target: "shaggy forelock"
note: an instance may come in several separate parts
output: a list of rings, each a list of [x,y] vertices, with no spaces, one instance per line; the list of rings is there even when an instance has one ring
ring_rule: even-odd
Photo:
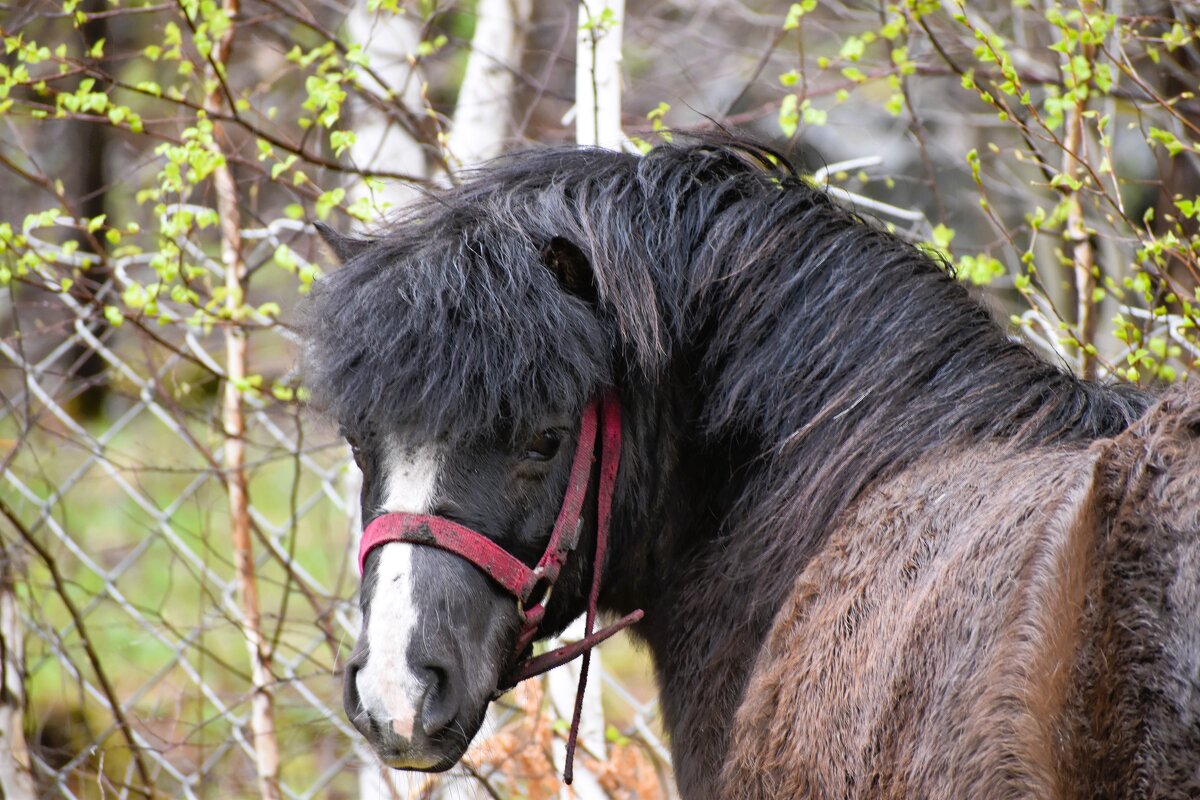
[[[307,381],[314,391],[313,404],[351,429],[370,427],[404,431],[418,438],[478,435],[532,423],[551,409],[575,411],[610,380],[608,359],[597,320],[583,301],[565,292],[540,261],[540,243],[479,214],[487,209],[426,205],[414,210],[393,232],[316,284],[307,314]]]

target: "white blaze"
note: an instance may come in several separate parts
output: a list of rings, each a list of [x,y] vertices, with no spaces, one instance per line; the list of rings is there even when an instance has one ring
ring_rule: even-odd
[[[393,542],[382,546],[377,560],[374,593],[370,600],[367,628],[368,659],[356,677],[358,693],[364,709],[380,724],[389,725],[397,735],[410,739],[423,688],[418,676],[412,673],[407,660],[407,651],[418,624],[413,577],[413,544]],[[439,465],[439,453],[432,445],[413,449],[391,439],[386,443],[380,479],[384,487],[384,496],[378,513],[429,513],[433,506]]]

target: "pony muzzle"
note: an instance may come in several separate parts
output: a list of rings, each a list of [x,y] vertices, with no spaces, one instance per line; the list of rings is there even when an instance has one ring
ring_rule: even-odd
[[[354,654],[347,664],[343,690],[343,702],[347,717],[387,765],[399,769],[434,771],[449,768],[460,754],[453,737],[445,735],[459,714],[460,688],[455,685],[450,665],[432,660],[405,671],[410,683],[408,688],[397,682],[395,673],[382,676],[367,671],[367,652]]]

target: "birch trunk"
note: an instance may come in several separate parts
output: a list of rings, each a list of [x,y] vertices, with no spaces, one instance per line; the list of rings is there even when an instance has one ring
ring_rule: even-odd
[[[454,124],[447,145],[452,163],[461,169],[500,156],[511,133],[515,82],[515,70],[519,68],[524,50],[525,35],[532,11],[532,0],[480,0],[477,9],[477,21],[471,44],[471,52],[454,112]]]
[[[366,11],[366,2],[355,2],[347,18],[347,26],[351,41],[361,44],[374,72],[384,83],[374,88],[384,95],[389,95],[408,109],[420,109],[423,104],[421,89],[424,78],[420,70],[410,60],[421,40],[421,28],[413,14],[393,15]],[[356,139],[350,150],[351,160],[360,168],[383,166],[419,177],[429,177],[431,160],[425,146],[377,110],[357,101],[352,108]],[[388,182],[372,198],[381,211],[400,205],[418,196],[411,186],[398,182]],[[349,189],[352,196],[360,198],[367,190],[359,181]]]
[[[576,77],[576,139],[578,144],[618,150],[624,146],[625,138],[621,123],[621,73],[624,0],[580,0],[577,32]]]

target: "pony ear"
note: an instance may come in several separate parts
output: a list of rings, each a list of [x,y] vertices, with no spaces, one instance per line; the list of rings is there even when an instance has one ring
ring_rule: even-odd
[[[363,252],[375,243],[374,240],[357,238],[340,234],[327,225],[319,221],[315,221],[314,226],[318,233],[334,253],[340,263],[344,263]]]
[[[551,272],[566,291],[593,305],[598,298],[593,270],[589,261],[580,248],[564,237],[553,237],[541,250],[542,264]]]

